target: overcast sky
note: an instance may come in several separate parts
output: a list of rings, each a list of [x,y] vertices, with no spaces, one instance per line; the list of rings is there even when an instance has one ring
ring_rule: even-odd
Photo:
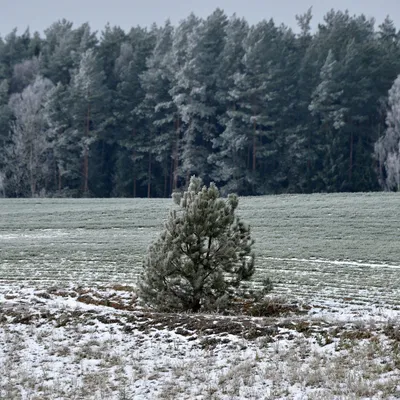
[[[37,30],[41,33],[55,21],[64,18],[73,22],[75,27],[85,22],[89,22],[93,30],[101,31],[107,22],[113,25],[117,25],[126,30],[135,25],[147,26],[154,22],[162,25],[169,17],[174,25],[187,16],[193,11],[196,15],[204,17],[208,15],[217,7],[223,8],[228,15],[235,13],[239,16],[245,17],[250,23],[255,23],[263,19],[273,18],[277,24],[283,23],[296,29],[295,15],[303,13],[312,5],[314,18],[313,26],[320,22],[325,14],[332,8],[343,11],[348,9],[351,14],[364,14],[369,17],[374,17],[379,25],[388,14],[395,21],[396,27],[400,29],[400,0],[0,0],[0,35],[4,36],[17,26],[19,34],[29,26],[32,32]]]

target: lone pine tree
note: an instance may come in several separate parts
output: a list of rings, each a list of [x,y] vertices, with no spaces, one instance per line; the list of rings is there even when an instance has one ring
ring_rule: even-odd
[[[182,196],[177,195],[173,196],[180,209],[171,211],[164,230],[156,242],[151,245],[144,263],[144,267],[139,286],[140,294],[144,301],[160,309],[167,310],[189,310],[196,312],[202,309],[218,308],[240,284],[241,280],[247,280],[254,274],[254,255],[252,248],[254,243],[250,234],[250,228],[235,215],[238,204],[237,195],[231,195],[226,199],[222,199],[215,184],[211,183],[209,187],[203,186],[201,179],[193,176],[187,189]]]

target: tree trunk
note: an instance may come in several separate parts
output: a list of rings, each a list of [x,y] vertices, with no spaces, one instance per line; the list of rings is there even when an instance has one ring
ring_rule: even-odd
[[[257,147],[256,138],[257,140],[256,133],[256,121],[254,118],[253,127],[253,154],[252,171],[255,172],[256,170],[256,155]]]
[[[29,167],[30,181],[31,197],[34,197],[35,193],[35,188],[34,175],[33,168],[34,170],[33,159],[33,145],[34,144],[30,143],[30,150]]]
[[[167,197],[168,183],[168,177],[167,173],[168,169],[168,163],[165,170],[164,179],[164,190],[163,197],[165,198]]]
[[[171,159],[170,164],[171,162],[170,171],[170,185],[171,193],[172,193],[174,186],[174,162],[173,153]]]
[[[58,170],[57,163],[54,163],[53,175],[54,187],[57,188],[58,186],[58,178],[57,180],[58,174]]]
[[[135,172],[135,168],[133,168],[133,196],[135,199],[137,196],[137,182]],[[133,167],[135,166],[136,151],[134,149],[132,155],[133,163]],[[134,127],[132,133],[134,139],[136,132],[135,128]]]
[[[152,161],[151,152],[149,152],[149,157],[148,174],[148,180],[147,197],[150,198],[151,196],[151,177],[152,167],[151,163]]]
[[[84,194],[87,195],[88,193],[88,182],[89,170],[88,149],[88,145],[86,142],[85,146],[84,155]],[[85,136],[87,140],[89,138],[90,124],[90,103],[89,103],[87,111],[86,125],[85,130]]]
[[[352,180],[353,164],[353,143],[354,139],[353,136],[353,132],[351,132],[350,141],[350,146],[349,163],[349,183],[350,185]]]
[[[85,196],[88,192],[88,151],[87,146],[85,146],[84,157],[84,186],[83,191]]]
[[[106,141],[102,140],[101,159],[101,168],[102,174],[104,173],[105,165],[105,142]]]
[[[311,177],[311,135],[312,134],[308,133],[307,138],[307,181],[308,191],[311,192],[312,192]]]
[[[195,313],[197,313],[200,309],[201,308],[200,299],[195,297],[191,303],[191,310]]]
[[[177,189],[178,179],[179,156],[179,149],[180,129],[180,121],[179,116],[176,121],[176,139],[174,157],[174,163],[173,184],[173,190]]]
[[[61,171],[58,167],[58,190],[61,191],[62,187],[62,178]]]
[[[186,189],[188,188],[190,181],[190,174],[189,170],[186,174],[186,180],[185,185]]]

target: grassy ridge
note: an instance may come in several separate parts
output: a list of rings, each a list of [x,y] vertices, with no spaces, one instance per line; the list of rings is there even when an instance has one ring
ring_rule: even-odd
[[[259,267],[256,282],[265,275],[272,276],[278,291],[311,296],[329,291],[331,297],[342,297],[349,294],[362,301],[365,289],[378,297],[376,301],[400,303],[398,269],[390,267],[400,265],[400,195],[391,193],[376,193],[372,194],[329,194],[269,196],[241,198],[238,212],[253,228]],[[2,199],[0,203],[0,281],[14,280],[96,282],[115,281],[134,282],[147,247],[160,230],[169,208],[172,204],[171,200],[149,199]],[[335,260],[352,260],[362,264],[333,263]],[[368,263],[389,265],[379,267],[367,265]],[[313,258],[328,260],[310,262]]]

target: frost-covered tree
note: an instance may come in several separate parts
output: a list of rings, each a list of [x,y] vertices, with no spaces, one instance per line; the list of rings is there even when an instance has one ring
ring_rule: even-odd
[[[378,160],[380,169],[384,169],[384,174],[380,182],[382,187],[388,190],[395,190],[400,191],[400,74],[395,81],[389,92],[387,117],[386,120],[387,128],[385,134],[379,139],[375,145],[375,156]]]
[[[11,111],[8,105],[8,92],[9,88],[8,81],[4,79],[0,83],[0,171],[4,169],[7,163],[6,154],[5,150],[7,146],[6,146],[9,140],[8,136],[9,132],[9,127],[11,115]]]
[[[225,111],[219,116],[218,121],[222,128],[222,133],[213,140],[213,146],[214,150],[208,159],[212,166],[211,177],[216,183],[220,185],[222,192],[232,192],[239,193],[244,186],[244,180],[246,168],[246,160],[241,152],[247,152],[247,147],[246,134],[239,121],[234,118],[236,116],[237,100],[233,91],[235,84],[235,77],[244,72],[244,67],[243,58],[245,54],[245,50],[243,43],[248,33],[249,29],[248,23],[245,20],[238,18],[234,15],[229,20],[225,28],[226,37],[220,59],[221,59],[218,69],[216,97],[219,109]]]
[[[319,141],[323,143],[318,150],[322,155],[322,169],[319,174],[323,176],[325,187],[329,189],[333,187],[336,177],[338,160],[333,148],[334,144],[338,142],[338,138],[340,134],[340,130],[344,125],[345,114],[347,110],[341,103],[341,99],[343,96],[342,84],[339,80],[338,71],[338,64],[331,50],[329,51],[324,64],[321,69],[320,76],[320,82],[312,94],[309,110],[312,116],[316,118],[316,125],[318,128],[318,133]]]
[[[156,38],[157,27],[153,26],[150,30],[137,27],[130,31],[127,42],[121,43],[120,54],[115,63],[115,72],[118,82],[114,100],[116,111],[117,137],[118,147],[114,181],[114,194],[118,196],[141,196],[149,193],[149,166],[152,162],[149,151],[148,144],[150,140],[146,126],[148,116],[140,113],[138,108],[146,94],[142,86],[140,77],[147,69],[146,60],[151,56]],[[145,186],[147,190],[142,192],[141,186]]]
[[[103,111],[106,101],[106,92],[104,84],[105,77],[97,58],[94,50],[90,49],[83,54],[79,64],[79,68],[75,71],[72,77],[71,94],[74,104],[73,114],[74,122],[74,128],[81,133],[80,138],[80,142],[82,147],[83,163],[83,194],[89,195],[89,160],[91,151],[91,147],[98,137],[102,128],[101,125],[104,119]]]
[[[17,33],[17,29],[15,27],[9,34],[4,37],[6,38],[0,40],[0,78],[5,79],[3,78],[10,79],[12,76],[13,70],[13,66],[18,63],[22,62],[24,59],[29,58],[29,53],[30,33],[28,28],[20,37]]]
[[[72,28],[73,24],[65,19],[52,24],[49,28],[45,30],[45,39],[41,53],[40,61],[41,65],[41,70],[44,76],[49,78],[55,83],[61,82],[64,85],[69,83],[71,78],[71,73],[78,67],[82,57],[87,50],[94,48],[97,43],[96,32],[91,32],[88,22],[75,29]]]
[[[34,58],[26,60],[22,62],[15,65],[13,69],[13,74],[11,82],[11,88],[13,92],[22,92],[22,90],[34,81],[39,74],[39,62],[38,58],[34,57]]]
[[[176,139],[176,107],[169,92],[172,85],[172,76],[168,67],[168,57],[172,46],[173,34],[173,28],[168,20],[164,27],[158,32],[155,46],[152,53],[147,59],[147,70],[140,77],[141,85],[145,93],[145,97],[137,109],[137,113],[143,120],[144,129],[147,133],[148,139],[141,145],[139,150],[148,155],[148,162],[147,193],[150,198],[152,191],[152,183],[154,176],[164,176],[163,196],[167,198],[169,186],[172,190],[173,178],[171,175],[171,164],[173,161]],[[161,166],[157,171],[153,166],[158,164]]]
[[[0,171],[0,196],[4,198],[5,196],[5,175],[4,173]]]
[[[346,110],[341,106],[339,100],[343,93],[339,82],[335,81],[335,69],[337,62],[334,57],[332,51],[330,50],[321,71],[320,75],[321,81],[315,90],[312,96],[312,101],[309,107],[311,114],[320,117],[320,120],[323,126],[327,125],[337,129],[344,125],[343,118],[344,120],[344,114]]]
[[[41,55],[41,65],[42,73],[56,83],[61,82],[66,85],[70,80],[70,72],[74,66],[73,55],[76,48],[74,41],[74,36],[72,27],[73,23],[68,21],[64,20],[53,23],[49,28],[44,31],[45,35],[45,39]]]
[[[242,192],[259,193],[265,190],[275,178],[275,164],[277,160],[277,147],[281,132],[277,125],[279,113],[282,113],[282,108],[277,109],[278,104],[278,94],[284,91],[284,86],[280,84],[281,65],[279,65],[283,49],[279,49],[282,37],[283,31],[277,28],[272,20],[261,22],[251,28],[243,42],[244,53],[242,70],[234,74],[234,83],[229,92],[229,96],[233,101],[233,106],[226,113],[228,118],[225,123],[225,129],[219,139],[221,146],[221,153],[234,156],[235,165],[227,169],[225,178],[229,177],[228,173],[232,173],[231,182],[227,182],[228,186],[233,183]]]
[[[64,194],[77,195],[81,181],[82,170],[81,161],[81,156],[82,150],[80,142],[80,131],[74,128],[72,99],[67,87],[59,83],[50,91],[44,106],[44,110],[47,126],[47,136],[51,146],[52,157],[53,183],[53,189],[59,195]]]
[[[250,228],[235,215],[238,204],[237,195],[230,195],[226,200],[221,198],[219,191],[213,182],[207,187],[202,185],[201,179],[192,176],[188,189],[182,196],[174,196],[174,200],[181,207],[171,211],[164,230],[158,240],[150,246],[144,265],[144,270],[139,285],[141,295],[144,301],[160,309],[190,310],[196,312],[202,309],[217,308],[224,303],[239,285],[241,281],[249,279],[254,274],[254,254],[252,250],[253,241],[250,234]]]
[[[181,170],[187,182],[192,172],[204,178],[208,178],[209,169],[208,157],[212,150],[212,141],[219,135],[218,116],[218,104],[215,97],[218,79],[218,71],[221,60],[221,54],[224,48],[225,32],[225,27],[227,23],[227,18],[222,10],[217,9],[213,14],[196,26],[188,36],[187,47],[187,60],[177,74],[177,82],[180,94],[174,98],[178,108],[183,125],[181,163]],[[172,89],[176,92],[176,88]]]
[[[182,77],[183,69],[189,57],[189,39],[201,22],[194,14],[192,14],[181,22],[174,32],[171,50],[166,58],[166,63],[172,82],[172,86],[169,92],[172,97],[176,110],[174,121],[175,131],[175,136],[173,152],[173,158],[172,173],[173,177],[172,188],[176,190],[180,182],[179,178],[183,176],[182,165],[182,137],[186,127],[182,119],[182,115],[185,105],[188,101],[187,92],[189,88],[188,84]]]
[[[123,29],[117,26],[111,27],[108,23],[102,32],[101,31],[101,36],[98,50],[99,52],[99,58],[103,64],[103,69],[108,79],[108,84],[114,89],[116,84],[115,67],[115,63],[118,57],[119,57],[121,44],[126,40],[126,34]]]
[[[45,189],[45,180],[48,173],[47,152],[48,148],[48,144],[46,136],[46,124],[44,116],[43,107],[47,96],[53,85],[51,81],[45,78],[39,77],[21,93],[12,95],[9,102],[10,108],[16,120],[11,125],[12,138],[9,150],[9,161],[7,177],[9,185],[17,196],[35,196],[39,189]]]
[[[218,9],[204,20],[192,14],[175,27],[168,23],[163,28],[154,24],[151,28],[134,27],[129,32],[107,25],[99,37],[87,23],[77,27],[65,20],[57,21],[41,34],[14,30],[0,39],[0,171],[12,170],[16,164],[6,153],[12,140],[17,143],[19,139],[9,132],[12,115],[9,105],[10,96],[22,92],[40,76],[51,80],[55,87],[45,108],[48,145],[46,166],[52,171],[46,182],[47,193],[78,196],[89,191],[94,196],[166,196],[179,187],[186,186],[192,173],[202,177],[205,183],[216,182],[222,194],[234,192],[243,195],[277,193],[333,191],[377,191],[380,182],[385,189],[396,188],[397,148],[390,157],[383,139],[377,145],[379,169],[373,159],[375,142],[386,132],[387,94],[400,70],[400,33],[388,16],[379,27],[374,27],[374,20],[363,16],[353,16],[346,12],[330,10],[315,31],[311,30],[311,9],[296,18],[299,26],[296,35],[290,28],[266,20],[252,26],[235,16],[229,19]],[[83,93],[81,82],[93,74],[93,91]],[[5,196],[21,195],[10,189],[6,175]]]
[[[385,164],[387,175],[386,183],[388,188],[395,189],[400,193],[400,143],[397,152],[389,153]]]

